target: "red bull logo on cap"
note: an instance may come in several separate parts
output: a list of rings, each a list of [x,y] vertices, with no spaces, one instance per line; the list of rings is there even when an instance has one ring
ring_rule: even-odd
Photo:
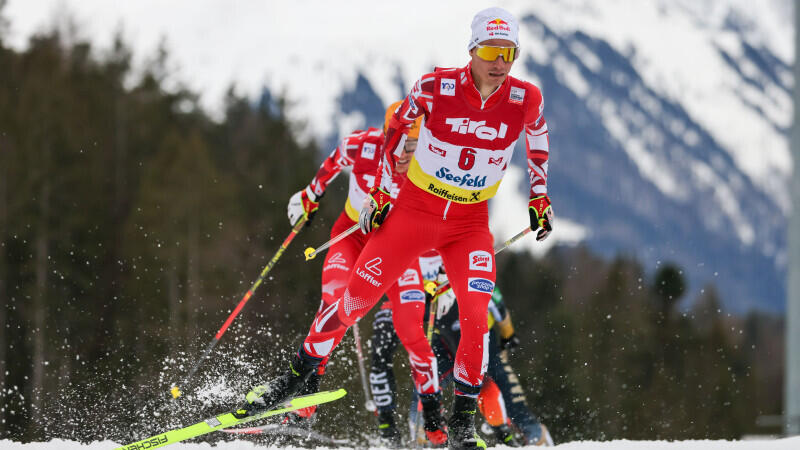
[[[507,22],[499,18],[491,20],[487,23],[486,31],[491,35],[498,32],[501,34],[506,35],[511,31],[509,26]]]

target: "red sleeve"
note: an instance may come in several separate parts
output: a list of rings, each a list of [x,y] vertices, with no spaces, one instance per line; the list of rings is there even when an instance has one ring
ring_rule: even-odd
[[[525,132],[529,179],[530,179],[530,199],[547,193],[547,180],[549,149],[549,137],[547,125],[543,115],[543,100],[540,90],[532,84],[526,83],[527,92],[529,99],[525,116]]]
[[[360,140],[363,139],[363,132],[358,131],[344,138],[338,147],[334,149],[328,157],[324,160],[315,176],[309,184],[312,191],[319,197],[324,193],[327,187],[336,177],[341,171],[343,167],[351,166],[355,159],[356,152],[360,145]]]
[[[377,175],[380,181],[376,185],[382,187],[388,192],[391,188],[396,158],[401,152],[401,145],[405,142],[403,138],[405,130],[419,117],[427,114],[432,110],[435,73],[425,75],[418,80],[399,108],[394,114],[388,124],[383,149],[383,156],[380,162]]]

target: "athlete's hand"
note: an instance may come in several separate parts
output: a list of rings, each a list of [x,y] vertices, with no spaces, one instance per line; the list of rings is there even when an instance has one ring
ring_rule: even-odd
[[[319,207],[319,201],[322,196],[317,197],[313,191],[308,186],[306,189],[296,192],[290,199],[287,208],[287,214],[289,219],[290,225],[294,226],[296,223],[304,217],[306,221],[306,225],[309,225],[312,219]]]
[[[452,289],[449,288],[435,297],[434,298],[437,303],[436,310],[436,319],[440,319],[447,314],[452,307],[455,302],[455,295]]]
[[[533,231],[540,229],[536,237],[537,241],[542,241],[547,238],[552,230],[553,213],[550,200],[547,195],[543,195],[533,198],[529,202],[529,212],[531,228]]]
[[[381,188],[373,187],[370,191],[360,212],[359,219],[359,226],[363,234],[366,234],[380,226],[386,218],[391,207],[391,198],[390,194]]]

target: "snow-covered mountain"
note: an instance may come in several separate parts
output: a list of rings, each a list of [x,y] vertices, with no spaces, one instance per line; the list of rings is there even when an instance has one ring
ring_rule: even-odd
[[[512,0],[493,2],[514,12],[521,21],[522,57],[511,73],[540,85],[545,99],[545,113],[551,132],[550,192],[557,218],[555,234],[547,244],[525,243],[540,253],[555,242],[583,242],[609,256],[621,252],[638,256],[649,272],[668,260],[682,265],[691,283],[689,296],[694,298],[709,281],[717,285],[727,307],[738,312],[752,308],[783,311],[786,252],[785,234],[791,159],[787,141],[791,118],[793,9],[791,0],[766,0],[755,3],[743,0],[603,0]],[[217,112],[224,91],[231,82],[254,97],[283,95],[290,100],[289,116],[305,124],[296,131],[301,139],[316,139],[327,147],[351,130],[381,123],[385,105],[402,97],[417,77],[436,66],[461,66],[467,62],[466,46],[472,14],[490,4],[478,1],[436,2],[413,0],[400,3],[350,2],[168,2],[38,1],[10,0],[5,12],[11,23],[11,42],[23,47],[27,35],[51,22],[56,12],[70,11],[90,39],[106,44],[120,26],[141,59],[152,53],[163,36],[181,80],[203,95],[203,104]],[[516,161],[492,206],[494,235],[504,239],[522,229],[528,221],[525,209],[523,149],[517,148]]]

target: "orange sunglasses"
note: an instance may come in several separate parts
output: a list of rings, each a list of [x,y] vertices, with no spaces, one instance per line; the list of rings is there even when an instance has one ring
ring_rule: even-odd
[[[503,60],[507,62],[514,62],[518,52],[518,47],[508,47],[486,46],[478,45],[475,47],[477,56],[486,61],[495,61],[498,57],[502,56]]]

